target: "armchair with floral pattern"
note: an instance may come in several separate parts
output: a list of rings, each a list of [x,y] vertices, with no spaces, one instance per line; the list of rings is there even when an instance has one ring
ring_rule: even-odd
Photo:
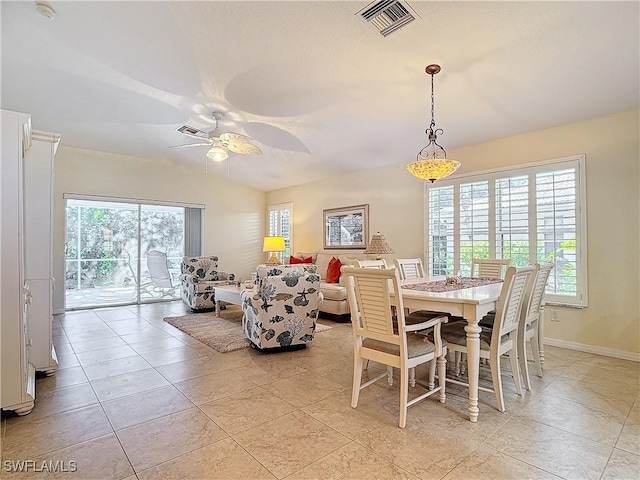
[[[245,290],[241,294],[243,313],[243,331],[254,347],[262,350],[303,348],[313,340],[320,303],[323,297],[319,289],[320,276],[301,269],[286,269],[276,273],[272,270],[270,275],[259,277],[257,290]]]
[[[233,274],[218,271],[218,256],[194,257],[185,257],[182,258],[180,279],[181,285],[181,299],[194,311],[198,311],[211,310],[215,308],[215,295],[214,286],[225,285],[232,283],[235,277]]]

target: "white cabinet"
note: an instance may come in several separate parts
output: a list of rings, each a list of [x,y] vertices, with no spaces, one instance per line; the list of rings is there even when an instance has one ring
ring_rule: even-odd
[[[2,110],[1,123],[0,191],[0,335],[1,339],[0,358],[0,397],[1,407],[6,410],[12,410],[21,415],[29,413],[34,406],[35,394],[35,370],[29,362],[29,346],[31,342],[28,336],[29,292],[25,283],[24,266],[24,217],[23,164],[24,152],[29,148],[31,139],[30,124],[30,115]]]
[[[25,250],[25,278],[29,282],[32,298],[29,308],[29,333],[32,340],[30,351],[30,361],[36,370],[51,375],[55,374],[57,367],[57,360],[52,340],[53,290],[54,286],[52,257],[53,217],[53,172],[54,158],[60,139],[59,135],[33,130],[32,135],[32,144],[24,159],[24,230]]]

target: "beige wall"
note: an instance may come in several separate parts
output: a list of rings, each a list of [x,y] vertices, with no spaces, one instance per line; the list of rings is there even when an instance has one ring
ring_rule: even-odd
[[[640,179],[640,111],[636,110],[449,151],[449,156],[462,162],[461,173],[489,170],[516,164],[524,164],[582,153],[586,154],[587,198],[589,307],[584,309],[557,308],[559,322],[550,322],[548,308],[545,336],[556,340],[631,353],[637,355],[640,351],[640,259],[639,255]],[[322,209],[366,203],[370,205],[370,231],[382,231],[398,257],[424,256],[423,183],[406,172],[403,164],[351,174],[267,193],[266,204],[294,201],[294,250],[307,252],[322,250]]]
[[[65,193],[177,202],[205,205],[204,218],[205,254],[218,255],[221,270],[235,273],[242,278],[248,278],[256,265],[264,259],[261,251],[265,219],[265,193],[252,188],[239,185],[222,178],[206,175],[203,168],[194,168],[178,165],[168,162],[72,148],[61,146],[55,159],[54,202],[54,277],[64,280],[64,204],[63,197]],[[58,311],[63,308],[64,286],[60,282],[54,296],[54,308]]]

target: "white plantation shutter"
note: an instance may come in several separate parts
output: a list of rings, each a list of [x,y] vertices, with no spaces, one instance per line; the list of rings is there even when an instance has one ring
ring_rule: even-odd
[[[584,155],[517,168],[464,176],[426,185],[426,255],[429,275],[439,275],[457,273],[469,275],[471,258],[510,258],[515,266],[522,266],[537,262],[553,262],[555,266],[547,284],[545,301],[549,303],[583,307],[587,305],[585,184]]]
[[[292,253],[292,215],[293,203],[283,203],[285,204],[269,205],[267,211],[268,218],[267,220],[269,236],[282,236],[285,240],[286,252],[278,252],[277,255],[282,262],[284,258],[289,257]]]
[[[430,272],[435,275],[444,275],[454,268],[454,190],[453,186],[446,187],[429,190],[429,195],[427,215],[428,234],[429,236],[427,261],[430,267]]]
[[[476,258],[488,258],[489,244],[489,181],[481,181],[472,183],[466,183],[459,186],[459,195],[460,199],[459,210],[459,262],[458,271],[465,276],[469,276],[471,272],[471,259]]]
[[[547,287],[547,293],[570,297],[578,295],[577,275],[576,266],[578,260],[576,246],[577,232],[576,169],[569,169],[537,174],[536,179],[537,242],[539,247],[538,256],[538,262],[555,261],[555,267],[551,272]]]
[[[528,176],[524,175],[495,179],[495,210],[496,225],[495,258],[506,259],[512,259],[512,264],[516,266],[527,266],[530,262],[530,246]]]

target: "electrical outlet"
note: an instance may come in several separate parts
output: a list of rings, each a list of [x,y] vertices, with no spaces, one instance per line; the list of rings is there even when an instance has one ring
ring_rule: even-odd
[[[558,315],[558,311],[556,310],[551,310],[551,321],[554,322],[559,322]]]

